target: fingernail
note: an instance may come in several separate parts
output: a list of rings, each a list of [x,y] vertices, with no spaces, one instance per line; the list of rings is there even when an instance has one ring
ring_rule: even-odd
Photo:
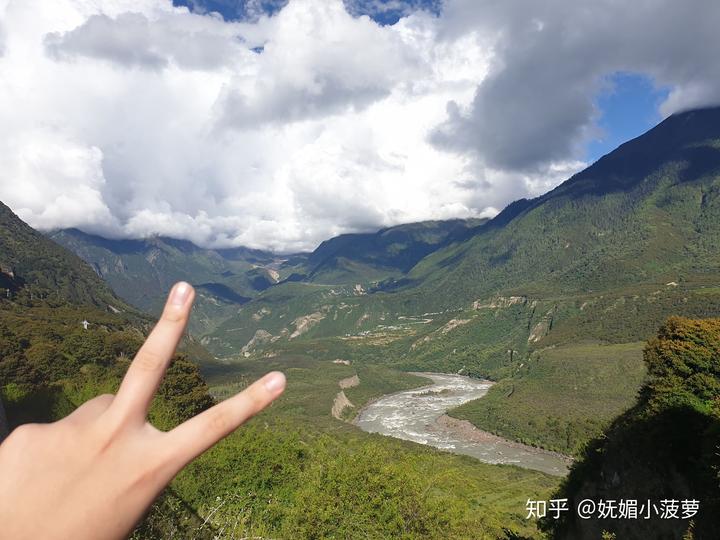
[[[284,388],[286,383],[286,379],[283,373],[279,372],[273,372],[265,376],[264,385],[267,390],[273,394],[281,392]]]
[[[184,306],[188,299],[190,295],[192,288],[188,283],[184,282],[178,282],[173,288],[170,295],[170,304],[176,306]]]

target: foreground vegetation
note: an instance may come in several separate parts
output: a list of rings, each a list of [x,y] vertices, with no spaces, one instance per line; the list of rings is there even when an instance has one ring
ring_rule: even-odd
[[[603,435],[589,445],[556,495],[577,502],[586,499],[651,501],[660,507],[662,500],[671,501],[694,500],[698,502],[699,512],[690,518],[666,518],[654,511],[648,518],[638,519],[581,519],[573,512],[565,513],[560,520],[547,519],[542,525],[553,537],[565,539],[609,537],[627,539],[663,538],[712,539],[720,537],[720,452],[720,319],[694,320],[672,317],[660,329],[657,337],[649,342],[643,353],[649,376],[635,405],[616,419]]]
[[[518,468],[486,465],[465,457],[449,455],[417,445],[365,433],[329,415],[333,399],[339,389],[338,380],[357,374],[362,382],[348,393],[358,406],[382,394],[425,384],[423,379],[375,365],[345,365],[295,356],[208,367],[208,374],[214,382],[212,393],[220,397],[239,391],[252,380],[270,369],[283,369],[289,378],[287,393],[268,410],[191,465],[172,484],[133,535],[136,539],[165,537],[240,538],[251,536],[290,538],[503,538],[509,535],[537,536],[534,522],[524,520],[524,503],[527,497],[546,497],[557,484],[556,478]],[[130,359],[142,341],[142,335],[130,328],[112,327],[119,322],[111,317],[92,331],[75,324],[78,311],[70,308],[61,314],[37,306],[18,313],[0,312],[3,349],[0,364],[2,395],[12,425],[30,421],[51,421],[67,414],[86,399],[100,393],[114,392]],[[212,398],[196,367],[179,355],[171,365],[149,416],[160,429],[170,428],[212,404]]]
[[[645,369],[642,359],[642,343],[616,345],[599,345],[595,344],[571,345],[535,351],[513,377],[501,380],[491,388],[485,397],[465,404],[450,412],[451,416],[469,421],[481,428],[511,439],[572,455],[578,455],[588,441],[600,435],[609,422],[633,404],[645,375]]]
[[[222,394],[227,387],[233,391],[266,370],[281,369],[288,375],[288,391],[261,415],[194,464],[173,483],[173,490],[206,515],[222,503],[212,522],[217,531],[244,527],[247,535],[293,538],[471,538],[538,537],[534,522],[525,520],[525,501],[531,496],[547,496],[557,484],[557,478],[511,466],[486,465],[468,457],[451,455],[424,446],[366,433],[329,415],[340,380],[358,374],[361,384],[345,392],[358,407],[379,395],[424,384],[426,380],[376,365],[345,365],[299,356],[266,358],[264,362],[246,361],[209,372],[212,392]]]

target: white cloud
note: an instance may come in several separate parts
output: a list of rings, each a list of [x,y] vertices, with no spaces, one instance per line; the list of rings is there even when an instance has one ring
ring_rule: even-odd
[[[102,152],[96,147],[85,147],[65,138],[63,134],[46,131],[30,131],[0,145],[0,165],[6,178],[16,178],[20,180],[4,184],[4,196],[13,201],[13,208],[23,219],[41,228],[80,226],[92,226],[111,230],[113,223],[112,215],[102,199],[101,190],[105,182],[101,166]]]
[[[261,20],[258,25],[264,33],[263,52],[250,70],[241,72],[221,96],[219,113],[225,126],[247,127],[269,122],[284,123],[359,110],[385,97],[397,86],[424,75],[425,65],[421,65],[415,47],[403,41],[402,36],[379,26],[368,18],[352,18],[341,2],[293,1],[274,17]]]
[[[218,69],[250,54],[234,26],[224,23],[220,18],[191,15],[185,12],[159,12],[149,17],[142,13],[128,12],[111,17],[103,13],[91,15],[83,24],[67,32],[53,32],[46,35],[44,40],[47,52],[57,60],[73,61],[80,57],[103,59],[127,67],[140,67],[152,69],[161,69],[173,63],[182,68],[208,70]]]
[[[542,171],[556,161],[579,155],[588,139],[595,135],[594,123],[598,114],[594,101],[608,75],[618,72],[640,73],[652,78],[658,86],[672,88],[669,99],[660,107],[663,116],[687,108],[720,103],[720,63],[715,52],[720,46],[720,4],[714,0],[699,0],[690,5],[672,0],[656,0],[652,2],[620,2],[616,0],[596,0],[592,2],[520,0],[500,3],[490,0],[453,0],[445,4],[444,27],[450,36],[474,30],[489,35],[496,33],[495,53],[489,75],[479,84],[471,108],[449,106],[447,120],[435,131],[434,140],[439,146],[462,152],[473,152],[487,165],[503,170]]]
[[[592,94],[596,78],[618,66],[602,59],[619,53],[601,38],[627,4],[602,0],[611,15],[600,17],[553,2],[522,15],[504,3],[446,0],[441,17],[417,11],[391,26],[380,26],[367,17],[350,17],[341,0],[292,0],[273,17],[256,14],[247,22],[232,22],[174,7],[169,0],[0,0],[0,198],[33,226],[44,228],[74,226],[112,236],[140,236],[157,233],[190,239],[204,245],[243,245],[281,250],[310,249],[331,235],[418,220],[492,214],[509,202],[551,188],[582,166],[575,150],[593,121]],[[639,61],[626,64],[675,87],[663,112],[716,98],[715,63],[709,59],[707,78],[684,64],[697,47],[688,40],[662,65]],[[672,15],[655,16],[644,2],[627,19],[660,33]],[[623,40],[629,58],[653,58],[656,40]],[[436,147],[438,136],[438,125],[446,140]]]
[[[139,236],[157,233],[187,238],[205,245],[245,245],[283,250],[309,249],[333,234],[421,219],[474,215],[503,200],[473,203],[473,194],[451,183],[468,168],[464,157],[439,151],[426,141],[428,132],[443,118],[448,99],[468,103],[487,66],[487,53],[470,37],[436,47],[437,20],[422,12],[391,27],[381,27],[366,17],[350,17],[340,0],[294,0],[274,17],[259,17],[255,22],[231,23],[172,7],[170,1],[10,0],[0,18],[8,23],[8,48],[0,64],[0,138],[6,142],[0,150],[0,197],[33,225],[42,228],[74,226],[112,236]],[[250,48],[264,46],[260,55]]]

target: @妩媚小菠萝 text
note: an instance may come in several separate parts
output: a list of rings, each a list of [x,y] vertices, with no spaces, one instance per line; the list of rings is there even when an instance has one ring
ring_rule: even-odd
[[[528,499],[526,505],[526,519],[534,518],[538,519],[548,517],[554,519],[560,519],[562,515],[572,510],[582,519],[650,519],[654,518],[665,519],[690,519],[696,515],[700,507],[700,501],[695,499],[662,499],[658,500],[618,499],[584,499],[575,504],[571,504],[568,499],[536,500]]]

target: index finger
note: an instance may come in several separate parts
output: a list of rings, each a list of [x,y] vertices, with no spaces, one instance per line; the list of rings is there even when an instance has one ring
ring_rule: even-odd
[[[184,282],[178,282],[171,291],[160,319],[134,358],[123,380],[111,407],[114,412],[123,416],[135,416],[144,421],[153,398],[186,327],[194,295],[192,286]]]

